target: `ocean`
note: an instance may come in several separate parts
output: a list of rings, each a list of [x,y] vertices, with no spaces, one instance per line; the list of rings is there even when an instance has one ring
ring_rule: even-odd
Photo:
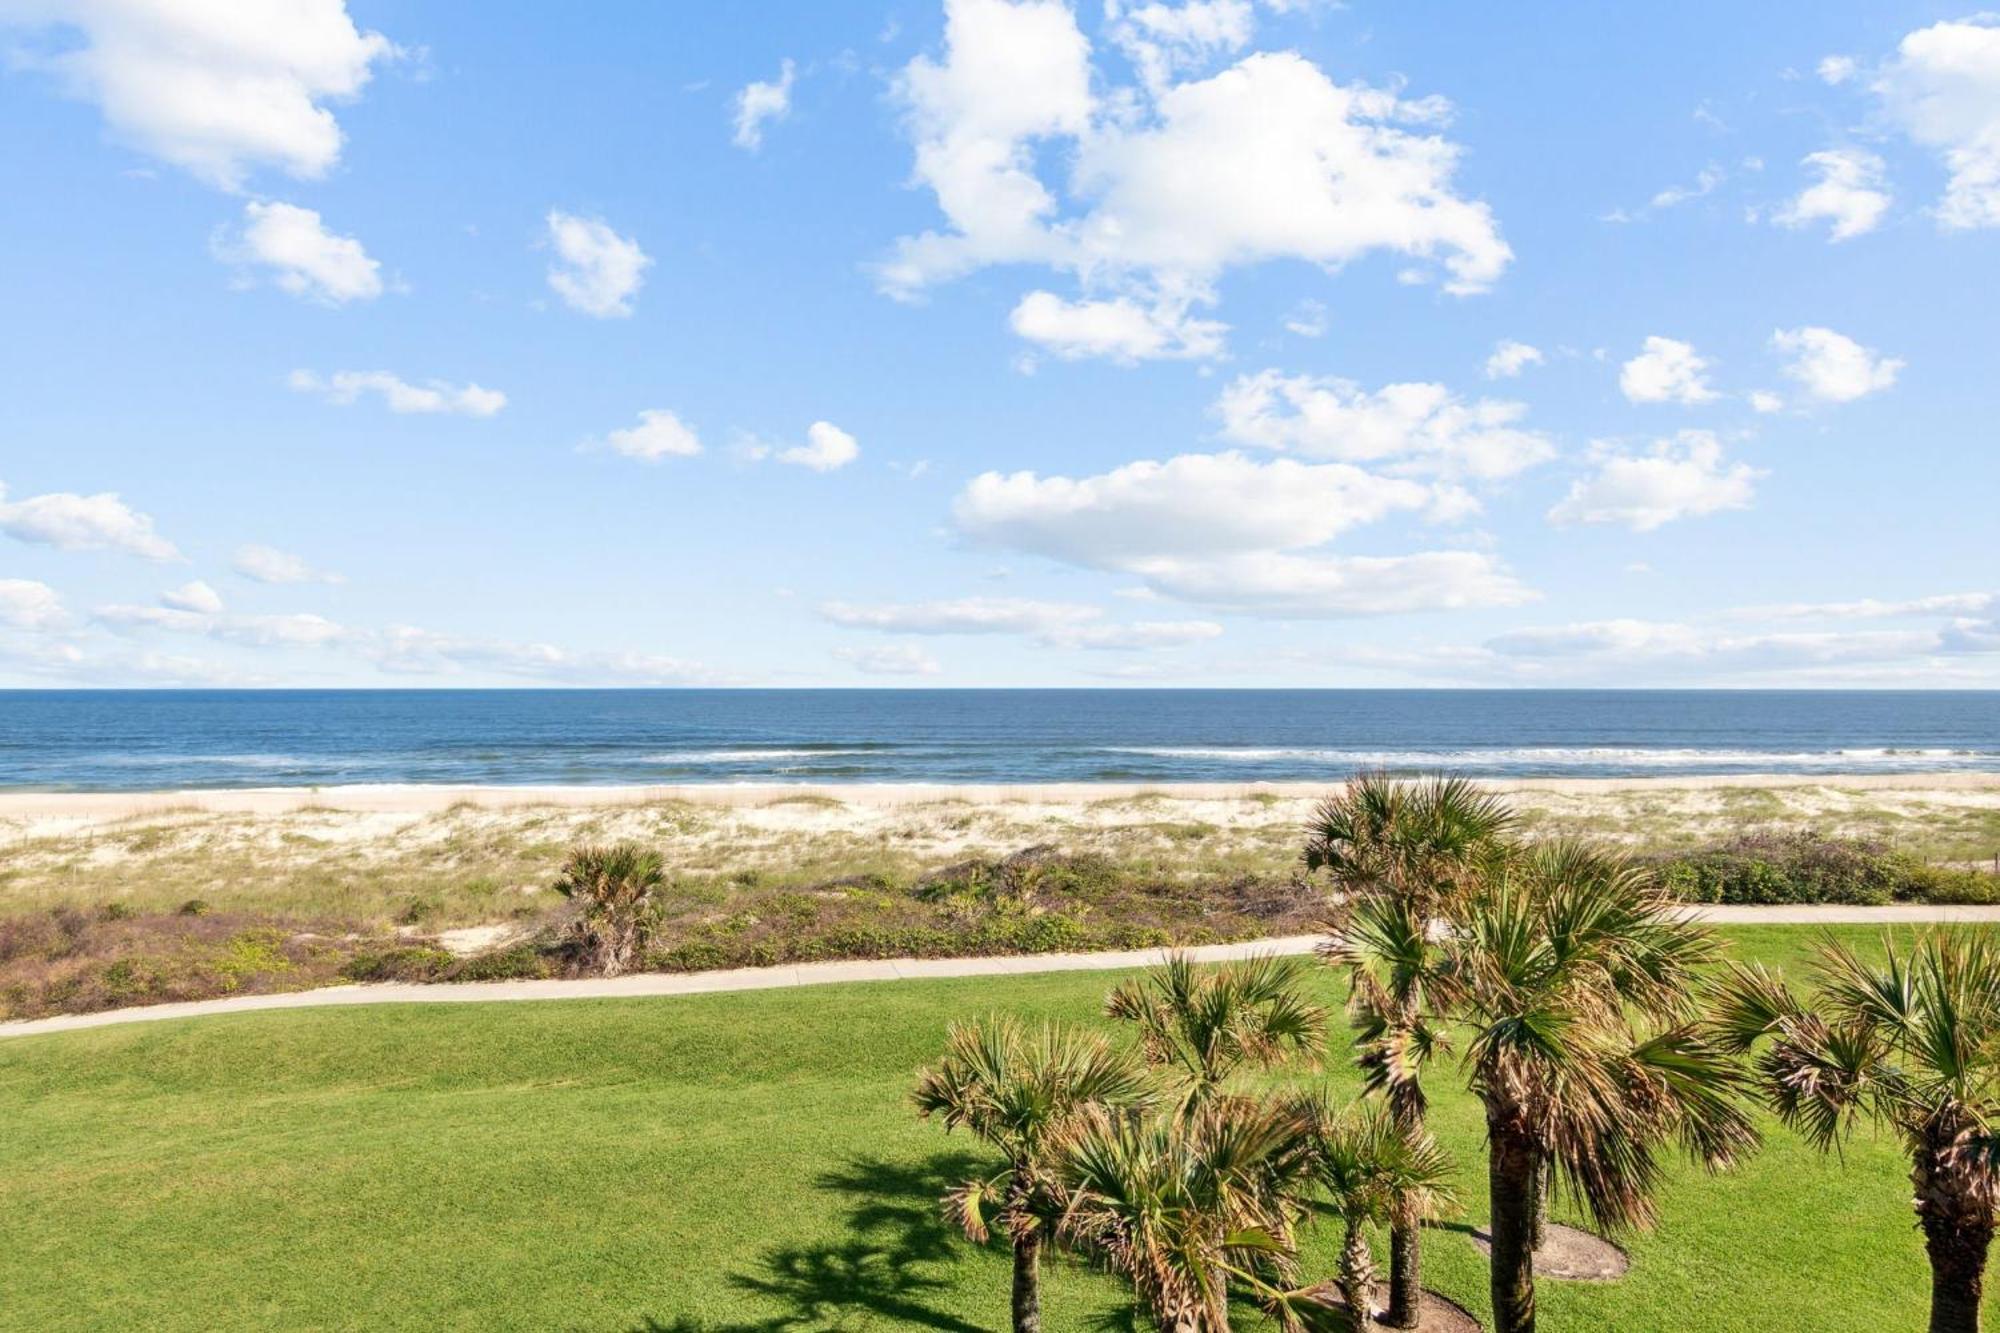
[[[1483,777],[2000,772],[2000,692],[1228,690],[515,690],[443,691],[0,691],[0,788],[65,791],[415,784],[962,783],[1333,780],[1363,766],[1414,772],[1447,769]]]

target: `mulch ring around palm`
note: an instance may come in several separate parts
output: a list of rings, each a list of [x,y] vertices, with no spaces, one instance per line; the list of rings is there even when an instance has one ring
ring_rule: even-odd
[[[1418,1322],[1414,1327],[1416,1333],[1481,1333],[1482,1326],[1472,1314],[1448,1298],[1426,1289],[1423,1293]],[[1371,1290],[1371,1299],[1376,1311],[1372,1327],[1383,1328],[1389,1327],[1382,1322],[1382,1313],[1386,1308],[1390,1293],[1387,1284],[1376,1284]],[[1345,1309],[1345,1305],[1336,1289],[1329,1288],[1326,1293],[1327,1303],[1335,1308]]]
[[[1592,1233],[1556,1223],[1549,1223],[1543,1245],[1535,1251],[1533,1265],[1536,1278],[1581,1281],[1613,1281],[1623,1277],[1629,1269],[1630,1259],[1620,1247]],[[1490,1258],[1491,1246],[1489,1232],[1475,1229],[1471,1234],[1474,1244]]]

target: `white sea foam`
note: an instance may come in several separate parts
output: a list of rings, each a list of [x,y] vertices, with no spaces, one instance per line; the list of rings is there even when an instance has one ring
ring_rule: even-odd
[[[635,762],[661,764],[712,764],[755,763],[770,760],[790,760],[859,755],[872,752],[860,749],[720,749],[704,751],[668,752],[638,756]]]
[[[1858,748],[1817,751],[1771,751],[1734,748],[1562,747],[1513,747],[1410,750],[1235,746],[1161,747],[1105,747],[1102,752],[1172,759],[1244,763],[1319,763],[1342,767],[1429,768],[1491,768],[1553,770],[1568,768],[1689,768],[1713,766],[1767,770],[1896,768],[1962,765],[1966,760],[1993,759],[1997,752],[1946,748]]]

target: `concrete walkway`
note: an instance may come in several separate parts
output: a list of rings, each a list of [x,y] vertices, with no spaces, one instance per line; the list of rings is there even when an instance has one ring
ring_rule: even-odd
[[[113,1025],[265,1010],[394,1003],[452,1003],[676,996],[839,983],[1140,968],[1159,964],[1173,950],[1149,949],[1135,951],[968,958],[861,960],[691,973],[647,973],[620,977],[435,984],[395,983],[338,986],[314,990],[157,1005],[0,1024],[0,1039]],[[1694,915],[1713,924],[1786,925],[2000,923],[2000,907],[1897,905],[1881,907],[1706,907],[1692,909]],[[1302,954],[1310,952],[1321,936],[1301,935],[1184,949],[1197,962],[1227,961],[1263,954]]]

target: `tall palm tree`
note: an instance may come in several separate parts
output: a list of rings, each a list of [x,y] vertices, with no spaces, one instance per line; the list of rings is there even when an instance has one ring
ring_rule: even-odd
[[[1445,955],[1434,928],[1450,902],[1491,871],[1503,853],[1515,817],[1504,803],[1463,778],[1440,776],[1420,781],[1399,781],[1379,772],[1363,772],[1319,806],[1308,826],[1304,859],[1309,871],[1326,871],[1343,895],[1331,913],[1321,958],[1348,971],[1351,987],[1349,1015],[1357,1034],[1356,1051],[1367,1089],[1384,1096],[1399,1124],[1410,1136],[1422,1135],[1427,1105],[1421,1081],[1425,1068],[1448,1048],[1446,1025],[1433,1010],[1433,995]],[[1421,1218],[1404,1211],[1391,1218],[1390,1302],[1382,1322],[1398,1328],[1415,1328],[1421,1314]]]
[[[948,1132],[962,1127],[999,1152],[1005,1163],[994,1175],[967,1181],[945,1197],[947,1213],[975,1243],[984,1243],[996,1224],[1009,1239],[1013,1255],[1012,1320],[1015,1333],[1040,1333],[1040,1252],[1062,1210],[1062,1192],[1052,1164],[1051,1143],[1070,1121],[1092,1109],[1127,1110],[1145,1105],[1151,1095],[1145,1074],[1138,1062],[1100,1036],[1079,1034],[1049,1024],[1029,1032],[1010,1019],[996,1018],[982,1024],[953,1024],[942,1062],[920,1073],[912,1098],[921,1116],[940,1116]]]
[[[1743,1081],[1733,1059],[1698,1026],[1698,970],[1715,956],[1715,943],[1626,861],[1570,843],[1551,843],[1530,849],[1459,904],[1443,973],[1445,1005],[1472,1029],[1462,1057],[1474,1092],[1484,1103],[1488,1131],[1492,1294],[1496,1333],[1531,1333],[1535,1326],[1533,1249],[1538,1181],[1547,1165],[1606,1229],[1651,1224],[1661,1148],[1677,1143],[1711,1170],[1728,1165],[1755,1146],[1756,1136],[1739,1101]]]
[[[1755,1065],[1761,1091],[1778,1116],[1821,1150],[1835,1149],[1864,1114],[1897,1133],[1911,1160],[1915,1209],[1932,1271],[1930,1333],[1978,1333],[1984,1273],[2000,1198],[2000,949],[1989,936],[1941,931],[1920,936],[1900,955],[1890,941],[1881,965],[1868,964],[1838,942],[1826,943],[1813,965],[1818,991],[1808,1006],[1798,1002],[1780,975],[1759,966],[1734,966],[1719,988],[1717,1025],[1727,1048],[1747,1052],[1769,1038]]]
[[[1189,1112],[1221,1096],[1230,1077],[1242,1068],[1269,1068],[1298,1053],[1315,1054],[1325,1039],[1327,1010],[1303,994],[1308,970],[1296,958],[1265,956],[1203,969],[1183,955],[1174,955],[1159,967],[1116,987],[1106,996],[1105,1013],[1136,1024],[1147,1063],[1164,1068],[1181,1089],[1181,1108]]]
[[[665,881],[664,863],[658,853],[627,841],[607,847],[583,846],[571,850],[554,886],[573,906],[568,929],[584,967],[608,977],[623,973],[636,961],[644,944],[655,898]]]
[[[1139,1307],[1163,1333],[1228,1333],[1231,1289],[1243,1291],[1287,1330],[1322,1321],[1327,1309],[1311,1289],[1298,1287],[1294,1237],[1300,1193],[1311,1158],[1305,1124],[1291,1105],[1222,1093],[1175,1114],[1145,1117],[1093,1109],[1077,1120],[1065,1137],[1061,1167],[1070,1195],[1061,1230],[1070,1240],[1131,1282]]]
[[[1411,1129],[1378,1103],[1336,1110],[1323,1093],[1302,1097],[1298,1111],[1310,1135],[1310,1175],[1345,1228],[1337,1282],[1354,1328],[1366,1328],[1371,1322],[1375,1268],[1365,1229],[1372,1224],[1390,1225],[1405,1216],[1425,1220],[1456,1203],[1451,1184],[1452,1165],[1448,1154],[1427,1131]]]

